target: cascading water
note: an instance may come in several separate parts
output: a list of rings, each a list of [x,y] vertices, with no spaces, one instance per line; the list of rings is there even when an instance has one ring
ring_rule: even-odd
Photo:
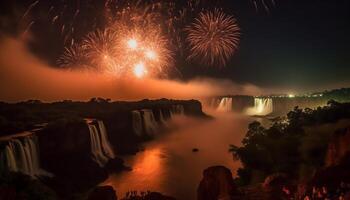
[[[173,115],[184,115],[184,109],[183,105],[173,105],[170,111],[170,114]]]
[[[232,98],[227,97],[223,97],[225,98],[222,98],[217,108],[218,111],[224,112],[228,112],[232,111]]]
[[[215,97],[216,98],[212,98],[210,101],[209,106],[212,108],[217,108],[220,103],[220,99],[219,99]]]
[[[269,114],[273,112],[273,102],[272,98],[255,98],[254,101],[254,107],[247,110],[247,113],[250,115],[255,115],[264,116]]]
[[[102,167],[103,166],[111,159],[115,157],[113,150],[108,140],[108,138],[106,132],[105,127],[102,121],[97,121],[100,130],[98,130],[95,124],[88,124],[89,131],[90,133],[91,151],[93,159],[96,162]]]
[[[108,137],[107,135],[105,126],[103,122],[103,121],[98,120],[99,131],[100,129],[101,142],[103,151],[108,158],[115,158],[115,155],[113,150],[109,142]]]
[[[154,117],[153,112],[153,111],[148,109],[144,109],[142,110],[141,110],[143,114],[143,122],[145,130],[146,133],[150,135],[154,134],[156,131],[157,127],[157,123]]]
[[[163,114],[162,110],[159,110],[159,121],[163,124],[164,124],[166,120],[165,119],[163,115]]]
[[[44,175],[44,171],[40,169],[40,165],[39,161],[37,141],[36,136],[32,135],[29,135],[24,137],[12,139],[6,142],[6,144],[0,153],[0,160],[1,158],[0,167],[1,171],[6,171],[19,172],[33,177],[41,175]]]
[[[136,135],[141,136],[143,132],[142,123],[142,117],[140,111],[136,110],[134,111],[132,111],[132,122],[133,130]]]

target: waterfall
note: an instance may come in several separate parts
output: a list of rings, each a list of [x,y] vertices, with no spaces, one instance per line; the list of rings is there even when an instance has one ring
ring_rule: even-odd
[[[184,109],[183,105],[172,105],[170,112],[171,116],[174,115],[184,115]]]
[[[142,117],[140,111],[136,110],[135,110],[133,111],[132,112],[132,122],[133,130],[136,135],[141,136],[143,132],[142,123]]]
[[[43,172],[40,168],[38,152],[38,147],[36,137],[37,136],[31,135],[23,137],[11,139],[7,141],[5,147],[1,150],[0,155],[1,160],[0,167],[3,171],[21,172],[22,173],[34,177],[39,175],[43,175],[44,170]]]
[[[115,157],[113,150],[110,144],[109,143],[105,128],[105,127],[102,121],[97,121],[98,126],[99,130],[97,128],[95,124],[88,124],[89,131],[90,133],[91,151],[93,160],[98,163],[101,167],[105,165],[109,160]]]
[[[163,112],[160,108],[159,113],[159,120],[161,123],[165,123],[165,119],[163,115]]]
[[[151,135],[155,133],[157,126],[157,122],[155,120],[153,113],[153,111],[148,109],[145,109],[141,110],[143,114],[143,122],[145,130],[146,133]]]
[[[272,98],[254,98],[254,106],[253,108],[249,108],[247,112],[250,115],[255,115],[264,116],[269,114],[273,112],[273,102]]]
[[[232,111],[232,98],[227,97],[223,97],[225,98],[222,98],[217,108],[218,111],[224,112],[228,112]]]
[[[108,136],[107,135],[105,126],[103,122],[99,120],[98,122],[101,138],[101,142],[103,151],[108,158],[115,158],[115,155],[113,150],[109,142]]]

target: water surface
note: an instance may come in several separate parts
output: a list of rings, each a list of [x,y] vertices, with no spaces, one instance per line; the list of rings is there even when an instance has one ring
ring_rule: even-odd
[[[183,117],[175,117],[167,126],[171,131],[168,133],[158,134],[157,139],[145,144],[145,151],[140,152],[134,156],[123,157],[127,164],[134,170],[111,175],[104,184],[113,186],[117,192],[118,198],[124,196],[126,192],[131,190],[144,191],[157,191],[170,196],[174,197],[179,200],[187,200],[196,199],[196,190],[201,179],[203,170],[211,166],[218,165],[223,165],[229,168],[234,175],[240,166],[239,161],[234,161],[228,150],[230,144],[240,145],[242,139],[246,133],[248,125],[254,119],[248,117],[230,113],[215,113],[215,120],[206,120]],[[192,148],[198,148],[199,152],[192,152]]]

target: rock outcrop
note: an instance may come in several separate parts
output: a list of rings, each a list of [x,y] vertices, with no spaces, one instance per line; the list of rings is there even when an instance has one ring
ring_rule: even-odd
[[[38,132],[40,151],[40,160],[44,169],[52,173],[54,177],[49,183],[59,194],[63,195],[72,193],[78,191],[83,191],[96,185],[104,180],[108,177],[108,173],[104,169],[100,167],[98,163],[93,160],[91,155],[90,136],[88,127],[85,121],[81,120],[61,120],[57,122],[50,124],[45,128]]]
[[[339,165],[340,163],[344,161],[345,158],[349,156],[350,152],[350,127],[347,127],[349,128],[339,130],[335,132],[328,146],[327,154],[326,155],[325,166],[328,167]]]
[[[227,168],[223,166],[213,166],[215,167],[210,167],[205,170],[204,170],[202,179],[197,190],[197,199],[200,200],[231,200],[235,194],[236,192],[236,186],[235,186],[231,171]]]
[[[101,187],[96,187],[89,195],[88,199],[86,200],[116,200],[118,199],[116,193],[116,191],[112,188],[114,187],[108,186],[99,186]]]
[[[82,193],[95,186],[107,178],[109,173],[125,169],[122,160],[116,156],[128,153],[134,153],[138,150],[141,143],[152,137],[144,133],[151,132],[152,127],[160,127],[167,120],[176,115],[184,115],[200,117],[206,116],[202,111],[201,102],[194,100],[187,101],[162,99],[158,100],[144,100],[137,102],[111,102],[108,100],[98,99],[94,99],[89,102],[79,102],[67,101],[51,103],[37,103],[3,104],[11,115],[4,117],[10,119],[11,116],[17,114],[19,107],[22,111],[20,120],[15,123],[23,123],[25,120],[26,127],[31,127],[37,124],[45,124],[36,133],[38,138],[39,154],[40,163],[43,169],[53,174],[53,178],[45,179],[45,183],[55,190],[59,196],[66,198],[75,193]],[[133,111],[139,111],[141,118],[141,123],[134,127]],[[23,113],[29,113],[22,118]]]

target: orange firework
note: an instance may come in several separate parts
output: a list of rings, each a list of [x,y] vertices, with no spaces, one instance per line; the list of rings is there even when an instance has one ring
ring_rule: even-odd
[[[116,46],[116,42],[118,38],[118,37],[117,33],[108,29],[104,30],[99,30],[89,33],[83,40],[81,46],[82,50],[86,53],[86,55],[91,63],[91,65],[95,66],[95,68],[103,70],[105,69],[114,68],[114,60],[117,54],[117,51],[118,47]]]
[[[198,60],[203,63],[209,65],[214,65],[225,66],[228,60],[235,52],[238,47],[240,38],[240,29],[234,17],[226,14],[216,9],[213,11],[205,11],[200,13],[198,18],[194,19],[196,21],[186,28],[187,34],[187,41],[189,42],[191,53],[188,58]]]
[[[117,28],[115,27],[104,30],[100,30],[92,32],[86,35],[80,44],[76,44],[70,48],[66,48],[65,52],[58,61],[61,66],[81,66],[82,61],[84,61],[84,66],[90,66],[89,68],[97,70],[101,72],[108,73],[119,76],[133,75],[140,78],[146,75],[155,76],[164,76],[167,70],[172,64],[173,60],[172,56],[172,52],[169,46],[169,42],[166,37],[162,35],[162,32],[158,26],[154,25],[150,25],[138,28],[129,29],[129,27],[120,24]]]
[[[81,46],[76,44],[75,44],[70,47],[66,47],[64,50],[63,54],[58,58],[57,63],[62,67],[67,68],[79,66],[86,66],[89,62],[85,52],[83,50]]]
[[[125,70],[130,72],[131,68],[139,63],[143,63],[143,68],[145,68],[149,75],[154,76],[163,76],[165,71],[172,65],[173,61],[171,48],[169,46],[169,42],[167,38],[162,35],[162,31],[155,25],[149,25],[145,27],[135,28],[131,30],[124,26],[126,28],[121,30],[119,25],[119,35],[118,44],[115,46],[121,47],[119,55],[121,56],[118,62],[121,66],[125,66]]]

